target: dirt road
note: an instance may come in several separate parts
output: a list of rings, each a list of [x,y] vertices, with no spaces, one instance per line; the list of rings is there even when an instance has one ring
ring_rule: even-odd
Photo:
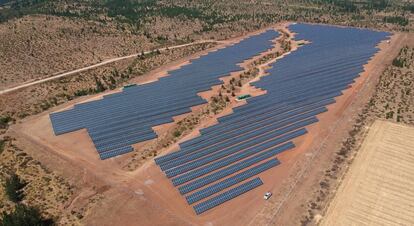
[[[24,83],[20,85],[0,91],[0,95],[4,94],[20,89],[52,80],[60,78],[78,73],[85,71],[108,64],[114,62],[130,58],[136,57],[141,55],[143,53],[137,53],[131,55],[109,59],[103,61],[99,63],[78,69],[63,73],[51,76],[43,79],[37,80],[32,82]],[[214,42],[217,43],[221,43],[221,41],[209,40],[202,40],[194,42],[185,44],[184,44],[167,47],[162,48],[158,49],[159,51],[163,51],[171,49],[175,49],[193,45],[204,43]],[[150,51],[145,51],[143,55],[148,54],[155,52],[156,50],[148,50]]]

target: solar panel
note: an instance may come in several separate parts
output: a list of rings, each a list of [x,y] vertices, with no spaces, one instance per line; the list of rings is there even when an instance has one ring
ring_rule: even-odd
[[[192,181],[178,188],[181,194],[185,194],[199,188],[232,174],[236,172],[246,168],[261,161],[279,154],[282,150],[275,148],[268,151],[263,152],[259,154],[244,160],[240,162],[238,162],[223,169],[215,172],[206,176]],[[295,135],[300,136],[306,133],[305,128],[300,130],[296,131]]]
[[[210,199],[194,206],[194,209],[197,215],[198,215],[208,210],[224,203],[245,193],[263,184],[263,182],[258,178],[254,178],[256,179],[251,180],[240,185]]]
[[[173,185],[177,186],[214,171],[227,166],[231,164],[241,160],[247,157],[249,157],[264,150],[253,147],[241,152],[236,155],[234,155],[227,157],[208,165],[199,168],[176,177],[172,179]],[[287,143],[276,147],[274,147],[276,153],[280,153],[287,150],[294,148],[294,144],[291,142]],[[264,147],[270,147],[275,146],[277,141],[272,141]]]
[[[170,170],[166,171],[166,176],[171,177],[186,172],[189,170],[199,167],[208,163],[229,155],[236,153],[247,148],[252,148],[258,151],[263,150],[295,138],[298,134],[295,130],[299,129],[307,125],[317,122],[317,118],[311,118],[304,121],[296,123],[285,128],[274,131],[267,136],[263,136],[259,138],[250,140],[250,142],[246,142],[241,145],[236,145],[231,147],[227,149],[220,150],[210,155],[196,160],[190,156],[191,157],[187,158],[188,163],[177,167]],[[205,153],[200,152],[201,154]]]
[[[113,149],[111,150],[106,152],[100,153],[100,156],[101,160],[108,159],[106,158],[111,158],[116,156],[128,153],[133,151],[133,148],[130,146],[124,146],[119,148]]]
[[[192,204],[203,199],[232,186],[243,181],[264,171],[276,166],[281,163],[276,159],[271,159],[271,160],[256,166],[241,173],[237,174],[222,181],[209,186],[197,191],[190,195],[186,197],[187,203]]]

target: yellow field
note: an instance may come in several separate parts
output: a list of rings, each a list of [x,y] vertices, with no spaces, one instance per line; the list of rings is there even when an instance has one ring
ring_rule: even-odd
[[[371,128],[360,150],[338,190],[336,195],[327,211],[326,215],[322,220],[321,225],[414,225],[414,127],[410,127],[383,121],[376,121]]]

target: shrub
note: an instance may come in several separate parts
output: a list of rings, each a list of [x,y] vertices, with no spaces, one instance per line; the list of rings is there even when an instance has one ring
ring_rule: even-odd
[[[18,204],[13,212],[9,213],[10,214],[3,213],[2,220],[0,223],[0,226],[24,226],[22,225],[29,226],[45,226],[52,225],[54,224],[53,220],[49,219],[43,219],[40,213],[37,209],[33,207],[29,207],[22,204]]]
[[[16,174],[13,174],[7,179],[5,185],[4,184],[6,194],[10,201],[17,202],[21,201],[23,197],[21,190],[25,185]]]
[[[395,58],[392,63],[393,66],[400,67],[404,67],[404,61],[400,59],[396,58]]]
[[[383,19],[384,22],[388,23],[397,24],[401,26],[406,26],[410,23],[409,22],[408,18],[403,17],[399,16],[385,16]]]
[[[74,91],[74,96],[83,96],[88,95],[88,90],[83,89],[81,90],[77,90],[75,93]]]
[[[4,140],[0,140],[0,154],[4,151],[5,143],[5,141]]]
[[[174,131],[173,135],[175,136],[173,137],[178,137],[182,134],[181,133],[179,130],[175,130],[177,131]]]
[[[106,89],[102,83],[99,79],[95,77],[96,89],[97,92],[102,92],[106,90]]]
[[[12,122],[12,118],[9,116],[0,116],[0,128],[6,128],[6,127],[11,120]]]

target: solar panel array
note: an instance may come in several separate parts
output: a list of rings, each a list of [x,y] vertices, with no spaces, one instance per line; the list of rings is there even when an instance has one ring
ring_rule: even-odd
[[[271,159],[271,160],[259,165],[252,168],[236,175],[224,180],[224,181],[207,187],[192,194],[186,197],[188,204],[192,204],[203,199],[208,197],[216,193],[232,186],[247,179],[264,171],[270,168],[277,166],[277,165],[281,163],[276,159]]]
[[[197,214],[200,214],[212,208],[232,199],[263,184],[259,177],[254,179],[249,181],[229,190],[210,199],[206,201],[200,203],[194,206],[194,208]]]
[[[152,127],[162,124],[173,122],[171,117],[190,112],[190,107],[206,103],[197,93],[209,90],[213,86],[223,83],[219,78],[225,76],[234,71],[238,71],[242,69],[238,64],[267,50],[273,45],[272,40],[278,37],[278,33],[272,29],[260,34],[252,36],[233,45],[210,53],[197,59],[191,60],[191,63],[180,68],[169,72],[169,76],[163,77],[156,82],[130,87],[119,93],[106,95],[103,99],[85,103],[76,104],[73,109],[63,111],[50,114],[54,133],[58,135],[86,128],[102,160],[132,151],[132,144],[156,138],[157,136]]]
[[[159,157],[154,160],[187,200],[188,204],[193,205],[196,214],[200,214],[263,184],[259,177],[246,183],[240,184],[244,181],[279,164],[275,156],[294,147],[292,139],[304,135],[306,131],[305,127],[317,122],[317,115],[327,111],[326,106],[335,103],[335,97],[342,95],[342,91],[349,88],[362,71],[363,67],[378,50],[376,46],[379,42],[388,38],[390,33],[351,28],[342,28],[322,25],[294,24],[288,28],[296,34],[295,40],[306,40],[310,42],[276,62],[267,71],[268,75],[250,84],[267,91],[266,94],[248,99],[246,104],[234,109],[232,114],[219,118],[217,124],[200,130],[200,136],[184,142],[180,144],[180,150]]]

